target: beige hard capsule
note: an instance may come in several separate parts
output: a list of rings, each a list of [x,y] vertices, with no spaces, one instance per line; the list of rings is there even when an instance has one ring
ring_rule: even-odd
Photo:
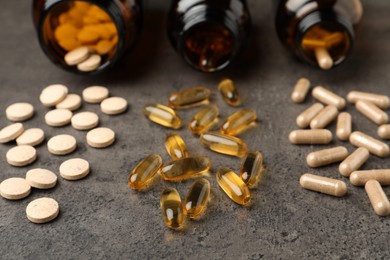
[[[296,124],[301,128],[307,128],[312,120],[324,107],[325,106],[320,103],[315,103],[300,114],[298,116],[296,119]]]
[[[344,109],[346,103],[345,99],[339,96],[327,89],[321,86],[318,86],[313,89],[312,94],[314,98],[323,103],[328,105],[332,105],[337,107],[340,110]]]
[[[375,180],[379,182],[382,185],[390,185],[390,169],[376,169],[374,170],[366,170],[356,171],[352,172],[349,178],[350,178],[351,185],[352,184],[356,186],[361,186],[365,185],[367,181],[371,180]]]
[[[380,108],[382,109],[386,109],[390,107],[390,100],[388,96],[384,95],[376,94],[372,93],[355,91],[352,91],[348,93],[347,98],[348,102],[354,104],[359,100],[368,101],[374,104]]]
[[[364,147],[368,149],[370,153],[371,153],[379,157],[386,157],[390,154],[390,149],[388,145],[366,134],[359,131],[355,131],[350,135],[349,140],[351,144],[357,147]]]
[[[369,156],[369,152],[366,148],[362,147],[360,147],[357,149],[345,159],[342,162],[339,166],[339,170],[340,174],[346,177],[350,176],[351,173],[357,170],[368,160]]]
[[[308,154],[306,159],[308,166],[313,167],[318,167],[327,165],[344,160],[348,155],[348,150],[344,147],[340,146],[332,148],[326,149],[325,149],[314,152],[312,152]]]
[[[313,129],[320,129],[324,128],[334,120],[335,120],[338,114],[338,108],[332,105],[328,105],[315,116],[310,123],[310,127]]]
[[[347,192],[347,187],[345,183],[343,181],[325,177],[315,175],[309,173],[303,174],[300,178],[300,186],[306,189],[330,195],[340,197],[344,196]]]
[[[333,64],[334,62],[331,56],[328,51],[325,47],[318,47],[314,49],[314,53],[319,67],[324,70],[328,70],[333,67]]]
[[[315,129],[305,130],[301,129],[303,130],[295,130],[290,133],[289,138],[290,142],[293,144],[327,144],[331,142],[333,137],[332,133],[327,129]]]
[[[369,180],[365,185],[365,189],[375,213],[380,216],[386,216],[390,214],[390,203],[379,182],[375,180]]]
[[[390,124],[384,124],[386,125],[382,125],[378,128],[377,133],[380,138],[386,139],[390,139]]]
[[[387,113],[382,110],[374,104],[368,101],[364,101],[360,100],[356,102],[356,108],[359,112],[378,125],[386,124],[389,120]]]
[[[308,79],[304,78],[300,78],[297,82],[294,87],[294,89],[291,95],[291,98],[294,103],[302,103],[305,99],[309,91],[310,87],[310,82]]]
[[[352,131],[352,119],[351,115],[347,112],[343,112],[338,115],[337,122],[336,135],[339,140],[346,141],[348,140],[350,135]]]

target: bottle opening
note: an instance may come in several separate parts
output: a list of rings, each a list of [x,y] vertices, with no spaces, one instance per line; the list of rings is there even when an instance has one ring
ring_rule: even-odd
[[[115,56],[118,46],[118,32],[117,27],[110,15],[97,5],[84,1],[62,1],[54,6],[49,12],[44,20],[41,34],[43,39],[44,46],[50,57],[67,69],[82,72],[91,72],[100,70],[108,66],[111,59]],[[65,58],[67,54],[78,49],[84,49],[88,49],[87,54],[84,52],[75,52],[80,56],[74,55],[71,60]],[[85,55],[80,58],[81,53]]]

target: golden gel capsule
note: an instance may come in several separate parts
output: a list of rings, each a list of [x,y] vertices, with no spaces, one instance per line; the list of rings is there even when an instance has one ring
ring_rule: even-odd
[[[199,86],[200,87],[194,87],[174,92],[168,97],[169,106],[175,109],[184,109],[202,105],[207,104],[209,103],[209,99],[211,92],[208,88]]]
[[[226,135],[217,133],[205,133],[200,136],[200,140],[202,144],[209,148],[209,149],[219,153],[240,157],[246,154],[247,150],[247,146],[245,142],[242,140],[236,137]]]
[[[345,107],[346,103],[345,99],[339,96],[325,88],[321,86],[318,86],[314,88],[312,92],[313,97],[323,103],[328,105],[332,105],[336,107],[340,110],[341,110]]]
[[[252,151],[247,154],[242,163],[239,174],[240,177],[249,188],[253,188],[262,180],[264,172],[263,163],[263,156],[261,152],[257,151]]]
[[[347,99],[350,103],[354,104],[359,100],[369,101],[382,109],[386,109],[390,107],[390,100],[388,96],[364,92],[354,91],[348,92]]]
[[[336,131],[336,135],[339,140],[346,141],[348,140],[350,135],[352,131],[352,119],[351,115],[347,112],[343,112],[338,115]]]
[[[201,156],[197,157],[190,157],[181,159],[171,162],[163,164],[160,169],[160,173],[163,179],[170,181],[179,181],[193,177],[209,171],[211,164],[210,160],[207,157]]]
[[[308,130],[295,130],[289,133],[289,139],[292,144],[327,144],[331,142],[333,138],[332,132],[327,129],[312,129]]]
[[[184,221],[183,210],[180,196],[176,189],[172,188],[165,188],[161,194],[160,199],[160,207],[162,211],[163,218],[166,225],[168,227],[172,229],[181,229],[183,226]]]
[[[246,205],[250,200],[250,192],[248,188],[242,179],[236,174],[228,168],[227,167],[223,167],[218,170],[218,171],[216,175],[216,178],[219,185],[222,189],[232,200],[238,204],[242,205]]]
[[[184,213],[187,217],[192,218],[193,218],[197,217],[203,213],[206,208],[210,195],[210,184],[208,180],[203,178],[202,179],[196,180],[191,187],[186,197],[183,205]]]
[[[374,104],[368,101],[357,100],[356,105],[355,105],[357,110],[362,114],[372,121],[378,125],[382,125],[387,123],[389,120],[387,113],[382,110]]]
[[[366,148],[362,147],[360,147],[357,149],[345,159],[344,160],[339,166],[339,171],[342,175],[346,177],[350,176],[351,173],[357,170],[368,160],[369,156],[369,152]]]
[[[149,104],[144,106],[143,111],[144,114],[147,118],[156,123],[169,128],[179,129],[180,128],[182,123],[181,119],[176,113],[173,109],[170,108],[160,104]]]
[[[128,180],[128,184],[131,188],[136,190],[140,189],[144,187],[149,183],[150,183],[153,178],[156,174],[160,168],[162,164],[162,160],[160,156],[156,154],[151,154],[142,160],[132,171]]]
[[[382,125],[378,128],[377,133],[380,138],[385,139],[390,139],[390,124],[384,124],[386,125]]]
[[[174,161],[175,160],[176,160],[189,157],[189,153],[188,152],[187,147],[183,139],[178,134],[172,133],[173,134],[168,134],[165,141],[165,146],[168,153]]]
[[[345,147],[339,146],[337,147],[331,148],[309,153],[306,159],[308,166],[313,167],[313,168],[327,165],[344,160],[348,155],[348,151]]]
[[[340,197],[344,196],[347,192],[347,187],[345,183],[343,181],[325,177],[315,175],[309,173],[303,174],[300,178],[300,186],[306,189],[330,195]]]
[[[388,198],[387,197],[378,181],[374,180],[369,180],[365,185],[365,189],[373,208],[376,214],[380,216],[386,216],[390,214],[390,203]]]
[[[366,170],[356,171],[352,172],[350,176],[350,183],[356,186],[362,186],[366,184],[366,182],[372,179],[376,180],[382,185],[390,185],[390,169],[377,169],[373,170]]]
[[[240,109],[228,117],[221,127],[221,131],[223,134],[230,135],[237,135],[241,133],[250,127],[256,120],[256,113],[254,110],[250,109]]]
[[[349,140],[351,144],[357,147],[364,147],[368,149],[370,153],[371,153],[379,157],[386,157],[390,154],[390,149],[388,145],[364,133],[358,131],[354,131],[350,136]]]
[[[225,79],[221,81],[218,86],[218,89],[222,95],[226,103],[231,106],[238,106],[242,104],[241,99],[237,89],[236,88],[233,81],[229,79]]]
[[[338,114],[338,110],[335,106],[331,105],[328,105],[315,116],[310,123],[310,127],[313,129],[322,129],[326,127],[329,124],[336,118]]]
[[[193,117],[190,122],[188,126],[190,130],[191,130],[193,134],[200,134],[206,132],[217,122],[218,118],[219,112],[218,108],[214,105],[207,105],[198,111]]]
[[[297,82],[294,87],[294,89],[291,95],[291,98],[294,103],[302,103],[305,99],[309,91],[310,87],[310,82],[308,79],[304,78],[300,78]]]
[[[312,120],[324,107],[325,106],[320,103],[315,103],[300,114],[296,119],[296,124],[301,128],[307,128]]]

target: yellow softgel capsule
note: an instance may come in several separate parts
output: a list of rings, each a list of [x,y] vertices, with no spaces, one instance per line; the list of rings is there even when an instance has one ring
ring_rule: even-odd
[[[150,183],[160,168],[162,164],[162,160],[160,156],[156,154],[151,154],[142,160],[132,171],[128,180],[128,184],[132,189],[136,190],[144,188],[144,187]]]
[[[217,182],[222,189],[232,200],[238,204],[243,205],[247,205],[250,200],[250,193],[249,189],[241,178],[227,167],[223,167],[219,169],[216,175]]]
[[[176,189],[172,188],[165,188],[161,194],[160,199],[160,208],[161,208],[164,221],[167,227],[173,229],[177,230],[182,228],[184,223],[184,218],[182,205],[180,196]]]
[[[183,139],[177,134],[173,133],[168,135],[167,136],[165,142],[165,146],[168,153],[174,161],[175,160],[181,159],[189,157],[189,153],[188,152],[187,147]]]
[[[191,178],[206,172],[210,170],[211,164],[209,158],[202,156],[197,157],[190,157],[181,159],[171,162],[163,164],[159,171],[161,175],[164,180],[173,181],[180,181],[186,179]]]
[[[205,211],[210,195],[210,184],[208,180],[203,178],[194,182],[189,191],[185,199],[183,206],[184,213],[187,217],[191,218],[195,218],[199,216]]]
[[[237,89],[236,88],[233,81],[229,79],[225,79],[221,81],[218,86],[218,89],[222,95],[223,98],[228,105],[233,106],[238,106],[242,104],[241,99]]]
[[[240,177],[246,184],[249,188],[252,188],[256,186],[262,180],[264,172],[263,163],[263,156],[261,152],[257,151],[253,151],[248,153],[244,159],[240,169],[239,175]]]
[[[200,139],[201,143],[210,149],[216,152],[228,155],[236,156],[240,157],[246,154],[247,150],[247,146],[245,142],[242,140],[236,137],[226,135],[217,133],[205,133],[200,136]]]
[[[178,129],[180,128],[182,124],[182,120],[181,119],[176,113],[174,110],[166,106],[159,104],[148,104],[143,107],[143,112],[146,117],[152,121],[156,123],[169,128]]]
[[[169,106],[175,109],[182,109],[189,108],[197,106],[204,105],[209,103],[209,99],[211,92],[208,88],[199,86],[200,87],[194,87],[174,92],[168,97]]]
[[[188,126],[190,130],[191,130],[193,134],[200,134],[208,131],[218,120],[219,111],[217,107],[214,105],[207,105],[197,112],[193,117],[190,122]]]
[[[255,123],[257,117],[255,111],[251,109],[240,109],[228,117],[221,127],[221,131],[223,134],[230,135],[237,135],[241,133],[247,129]]]

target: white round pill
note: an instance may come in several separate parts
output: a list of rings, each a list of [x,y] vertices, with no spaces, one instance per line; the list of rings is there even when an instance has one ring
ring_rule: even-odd
[[[59,212],[59,204],[54,199],[46,197],[36,199],[32,201],[27,205],[26,209],[26,213],[27,217],[31,222],[40,224],[42,223],[46,223],[54,219],[58,216]]]
[[[59,109],[67,109],[71,111],[77,110],[81,105],[81,98],[79,95],[70,93],[72,94],[68,94],[65,99],[56,105],[56,108]]]
[[[79,47],[67,53],[64,57],[64,59],[67,65],[71,66],[76,65],[84,61],[89,57],[90,53],[90,51],[88,47]]]
[[[16,140],[17,145],[25,145],[36,146],[40,144],[44,141],[45,137],[44,131],[42,129],[38,128],[32,128],[25,130]]]
[[[37,168],[35,169],[29,170],[26,174],[26,180],[29,184],[31,186],[35,188],[42,189],[48,189],[52,188],[56,185],[57,181],[57,177],[53,172],[46,169]]]
[[[83,178],[89,174],[90,169],[88,161],[78,158],[74,158],[66,161],[61,164],[59,170],[62,177],[67,180],[78,180]]]
[[[66,97],[68,93],[68,89],[66,86],[59,84],[53,84],[55,85],[50,85],[43,89],[40,95],[40,100],[43,105],[48,107],[53,106],[54,106],[59,103],[66,98]]]
[[[5,198],[11,200],[17,200],[22,199],[26,197],[30,194],[31,190],[31,187],[25,179],[13,177],[5,180],[0,184],[0,195]]]
[[[109,128],[101,127],[100,128],[96,128],[88,132],[86,138],[87,139],[87,143],[92,147],[97,148],[104,148],[109,146],[114,143],[115,139],[115,132]]]
[[[24,132],[24,128],[22,124],[20,123],[14,123],[3,128],[0,132],[0,143],[6,143],[10,141],[14,140],[18,137]]]
[[[109,96],[109,91],[106,87],[100,86],[90,86],[92,87],[88,87],[83,90],[82,95],[84,100],[89,103],[99,103],[101,102]]]
[[[49,140],[47,144],[49,152],[56,155],[64,155],[68,154],[72,152],[76,149],[77,145],[76,139],[73,136],[65,134],[61,134],[53,137]]]
[[[31,104],[23,102],[19,102],[21,103],[15,103],[7,107],[6,111],[6,115],[9,120],[18,122],[23,121],[29,119],[33,116],[34,112],[34,108]]]
[[[46,113],[45,118],[46,124],[50,126],[57,127],[64,126],[70,123],[71,121],[72,115],[73,115],[71,111],[67,109],[55,109]]]
[[[125,111],[126,111],[128,105],[127,101],[123,98],[119,97],[109,97],[111,98],[104,99],[101,104],[101,109],[103,113],[110,115],[114,115],[122,113]]]
[[[80,130],[87,130],[91,129],[95,127],[99,124],[99,118],[97,114],[92,112],[82,112],[75,114],[71,119],[71,123],[73,127],[74,128]]]
[[[10,165],[17,166],[25,166],[35,161],[37,157],[36,149],[33,147],[29,145],[22,145],[11,148],[7,153],[6,156],[7,161]]]
[[[77,65],[78,70],[85,72],[93,71],[97,69],[100,65],[101,61],[101,57],[100,56],[96,54],[91,54],[86,60],[82,62]]]

